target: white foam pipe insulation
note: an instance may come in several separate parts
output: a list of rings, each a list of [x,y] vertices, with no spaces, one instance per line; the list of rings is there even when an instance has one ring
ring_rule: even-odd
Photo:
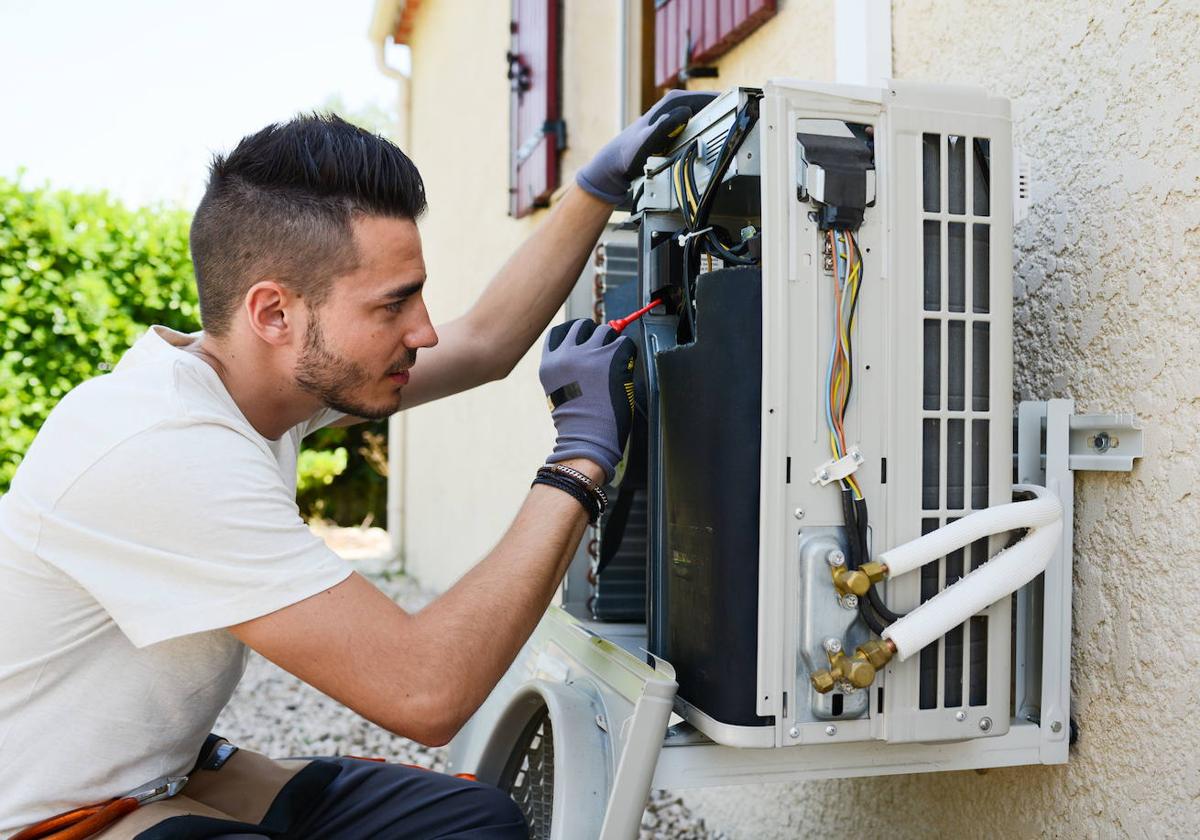
[[[1062,524],[1062,506],[1058,499],[1044,488],[1033,485],[1014,485],[1014,491],[1035,494],[1033,500],[1007,504],[979,511],[917,539],[882,553],[876,559],[888,566],[888,578],[894,578],[983,538],[1015,529],[1028,529],[1026,535],[1016,544],[1003,550],[985,563],[887,627],[881,635],[895,645],[898,657],[903,661],[986,607],[1017,590],[1042,572],[1060,543]]]

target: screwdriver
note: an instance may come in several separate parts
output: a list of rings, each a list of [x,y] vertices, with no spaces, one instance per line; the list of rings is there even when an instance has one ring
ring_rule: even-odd
[[[613,330],[620,333],[628,326],[657,306],[661,305],[662,301],[656,298],[649,304],[637,310],[624,318],[611,320],[607,323]]]

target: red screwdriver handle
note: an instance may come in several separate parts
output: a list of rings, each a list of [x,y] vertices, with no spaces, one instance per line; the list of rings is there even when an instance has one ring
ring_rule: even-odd
[[[662,303],[661,300],[656,299],[647,305],[637,310],[626,317],[609,321],[608,324],[613,330],[619,333],[623,331],[626,327]]]

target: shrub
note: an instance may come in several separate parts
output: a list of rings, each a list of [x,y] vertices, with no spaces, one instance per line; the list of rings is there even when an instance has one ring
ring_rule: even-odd
[[[185,332],[199,330],[199,311],[187,242],[190,214],[167,207],[128,209],[104,193],[78,193],[25,187],[19,182],[0,178],[0,385],[0,493],[6,492],[18,463],[51,409],[72,387],[115,366],[123,353],[153,323]],[[352,429],[327,429],[309,438],[298,475],[302,513],[330,515],[343,524],[357,523],[370,516],[382,524],[386,497],[385,480],[366,442],[383,424],[364,424]]]
[[[199,329],[195,284],[187,244],[189,217],[184,211],[156,208],[130,210],[104,193],[78,193],[23,188],[19,182],[0,179],[0,306],[4,327],[0,340],[0,492],[6,490],[21,457],[53,406],[73,386],[113,367],[123,353],[152,322],[187,332]]]

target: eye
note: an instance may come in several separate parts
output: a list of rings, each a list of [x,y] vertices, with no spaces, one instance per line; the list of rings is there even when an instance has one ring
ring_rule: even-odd
[[[390,313],[398,313],[408,301],[408,298],[403,298],[386,304],[383,308]]]

